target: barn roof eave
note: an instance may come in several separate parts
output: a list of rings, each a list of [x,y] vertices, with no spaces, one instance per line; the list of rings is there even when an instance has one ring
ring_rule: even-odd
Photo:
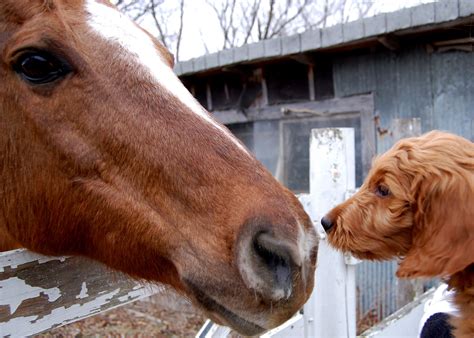
[[[175,71],[178,76],[183,76],[207,72],[227,66],[242,63],[251,63],[267,59],[279,58],[294,54],[298,54],[313,51],[335,51],[348,48],[356,48],[377,40],[385,44],[384,37],[395,34],[399,36],[411,34],[427,33],[461,24],[474,18],[474,1],[460,0],[440,0],[440,1],[421,5],[389,13],[384,13],[374,16],[322,29],[309,30],[299,34],[266,40],[201,56],[187,61],[179,62],[175,65]]]

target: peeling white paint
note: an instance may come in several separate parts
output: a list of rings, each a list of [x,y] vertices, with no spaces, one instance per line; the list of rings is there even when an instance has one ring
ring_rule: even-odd
[[[38,254],[22,249],[17,249],[19,250],[14,250],[0,253],[0,272],[4,272],[7,267],[14,269],[23,264],[34,262],[38,262],[40,264],[56,260],[63,262],[69,257],[65,257],[57,256],[59,257],[51,256],[47,256]]]
[[[148,285],[142,285],[117,272],[112,272],[101,264],[87,260],[87,270],[84,270],[84,258],[74,257],[48,257],[29,252],[23,249],[0,253],[0,265],[3,269],[0,273],[0,306],[7,306],[11,312],[3,313],[0,317],[0,336],[22,337],[32,335],[52,328],[70,323],[122,305],[128,302],[151,295],[160,291],[163,287]],[[31,274],[36,274],[36,268],[40,265],[53,260],[60,261],[54,270],[45,269],[44,274],[38,283],[46,283],[32,286],[30,280]],[[62,280],[75,285],[67,285],[50,288],[45,286],[48,280]],[[91,280],[87,280],[89,268],[99,272]],[[85,275],[84,280],[70,280],[71,275]],[[43,296],[44,302],[23,302],[38,297]],[[44,303],[47,299],[51,304],[52,310],[45,309]],[[65,292],[72,288],[80,289],[80,293]],[[20,272],[30,277],[19,278]],[[76,262],[78,270],[74,271]],[[91,294],[92,290],[97,290]]]
[[[88,293],[87,284],[86,282],[83,282],[81,286],[81,290],[78,296],[75,297],[78,299],[83,299],[89,297]]]
[[[121,289],[116,289],[96,298],[93,302],[89,302],[84,304],[75,304],[69,307],[61,307],[53,310],[50,314],[38,319],[38,316],[33,316],[13,318],[13,319],[6,323],[2,323],[0,327],[0,336],[22,337],[46,330],[52,327],[69,323],[81,318],[84,318],[94,314],[100,312],[102,306],[112,299]],[[64,318],[69,318],[68,320],[64,320]]]
[[[118,301],[124,302],[132,300],[138,298],[147,294],[147,292],[144,287],[140,289],[134,290],[125,295],[118,298],[120,300]]]
[[[156,294],[164,291],[165,287],[159,284],[137,284],[137,285],[133,287],[131,291],[126,295],[119,298],[120,301],[126,301],[130,299],[130,300],[137,297],[141,297],[147,295]]]
[[[20,305],[26,300],[30,299],[35,298],[43,294],[47,296],[49,302],[53,302],[58,299],[61,295],[60,289],[56,287],[48,289],[44,289],[39,287],[34,287],[29,285],[25,283],[25,281],[17,277],[13,277],[8,279],[0,281],[0,289],[2,297],[0,299],[0,305],[5,305],[9,306],[11,314],[14,314]]]

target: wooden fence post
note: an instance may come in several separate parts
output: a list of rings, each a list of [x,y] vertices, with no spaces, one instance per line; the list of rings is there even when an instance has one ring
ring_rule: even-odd
[[[356,331],[355,315],[356,307],[355,278],[355,265],[356,261],[336,251],[328,245],[327,241],[323,238],[320,242],[319,247],[314,291],[312,296],[304,308],[305,328],[305,337],[355,337]],[[345,200],[347,192],[355,189],[355,162],[354,129],[349,128],[312,129],[310,147],[310,186],[309,207],[308,212],[317,225],[324,214],[337,204]]]

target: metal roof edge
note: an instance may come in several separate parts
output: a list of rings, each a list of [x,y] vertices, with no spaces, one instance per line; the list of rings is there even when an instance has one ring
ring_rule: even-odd
[[[474,1],[468,0],[439,0],[439,1],[403,9],[389,13],[383,13],[343,24],[339,24],[322,29],[316,29],[293,35],[264,40],[239,47],[220,51],[177,63],[174,69],[178,76],[202,72],[234,64],[263,59],[267,59],[321,49],[325,49],[365,40],[379,36],[429,25],[434,27],[455,20],[474,15]]]

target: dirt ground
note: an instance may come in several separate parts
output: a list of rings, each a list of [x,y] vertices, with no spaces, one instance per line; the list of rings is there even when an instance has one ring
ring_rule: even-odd
[[[185,337],[194,337],[205,321],[206,319],[201,312],[188,302],[181,297],[168,290],[159,294],[101,314],[61,327],[52,330],[34,337],[53,337],[57,338],[64,337]]]

